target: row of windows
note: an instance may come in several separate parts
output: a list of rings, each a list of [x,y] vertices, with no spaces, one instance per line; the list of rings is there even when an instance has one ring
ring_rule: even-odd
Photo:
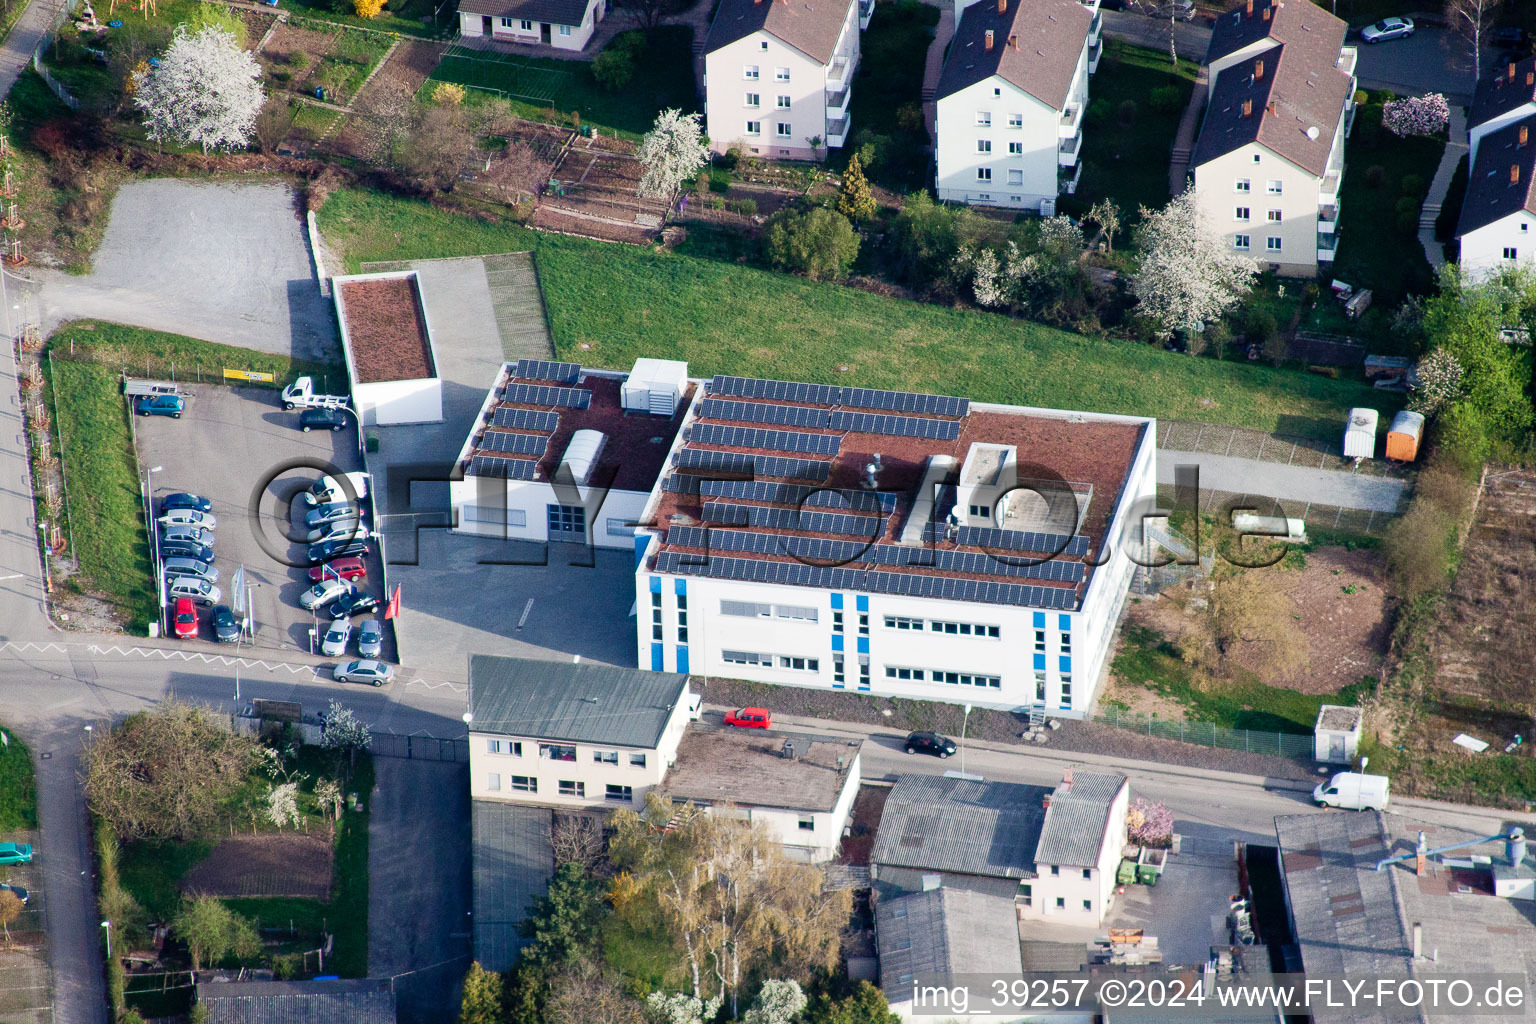
[[[787,122],[777,122],[776,127],[776,138],[790,138],[793,133],[792,125]],[[762,125],[761,121],[749,120],[745,124],[745,133],[749,136],[760,136],[762,132]]]
[[[511,775],[507,777],[508,786],[511,791],[538,793],[538,778],[529,776]],[[577,780],[560,780],[557,784],[558,795],[567,797],[585,798],[585,782]],[[608,784],[605,788],[605,800],[633,802],[633,786]],[[499,773],[487,773],[487,791],[498,792],[502,791],[503,776]]]
[[[905,667],[888,665],[884,668],[886,677],[892,679],[916,681],[929,681],[954,685],[964,685],[995,689],[1000,689],[1001,677],[979,674]]]
[[[1036,629],[1034,633],[1034,653],[1039,654],[1046,653],[1046,630]],[[1071,655],[1071,634],[1067,631],[1061,631],[1059,635],[1060,653],[1064,655]]]
[[[1276,179],[1271,179],[1266,182],[1266,192],[1270,195],[1283,195],[1283,181]],[[1246,178],[1235,179],[1234,191],[1238,193],[1249,193],[1253,190],[1251,180]]]
[[[745,65],[744,70],[744,79],[754,81],[760,79],[760,67],[756,65]],[[775,67],[774,72],[774,81],[785,82],[790,81],[790,69],[786,67]]]
[[[796,656],[773,655],[754,652],[723,650],[721,654],[722,660],[728,663],[770,668],[775,667],[798,671],[819,672],[819,659]]]
[[[1279,253],[1283,251],[1283,239],[1279,236],[1266,236],[1266,252],[1273,253]],[[1251,247],[1251,237],[1246,234],[1236,234],[1234,238],[1234,248],[1240,251],[1248,251]]]
[[[466,505],[461,510],[465,522],[488,523],[513,528],[526,528],[526,510],[494,506]],[[585,528],[584,511],[578,507],[550,506],[551,524],[559,524],[553,528],[572,532],[583,532]],[[623,517],[608,517],[605,526],[607,535],[614,537],[632,537],[635,523]],[[573,508],[583,514],[579,517],[569,511]]]
[[[844,630],[844,612],[840,610],[832,610],[832,629],[835,634],[842,634]],[[868,636],[870,632],[869,625],[869,613],[860,611],[857,615],[858,625],[858,634],[862,636]]]
[[[1070,673],[1062,673],[1059,678],[1060,686],[1060,705],[1064,707],[1070,707],[1072,700],[1072,677]],[[1046,683],[1046,672],[1037,670],[1034,672],[1035,682],[1035,703],[1042,704],[1047,702]]]
[[[1251,208],[1244,206],[1235,207],[1234,216],[1236,221],[1243,222],[1248,222],[1251,218]],[[1267,211],[1267,221],[1271,223],[1281,223],[1283,220],[1283,213],[1281,210],[1271,209]]]
[[[721,600],[720,606],[721,614],[726,616],[756,618],[774,618],[815,623],[819,621],[819,613],[817,607],[774,605],[765,603],[745,602]]]
[[[836,685],[841,686],[846,683],[846,669],[844,653],[838,652],[833,654],[833,678]],[[870,657],[866,654],[858,655],[859,681],[860,687],[865,690],[869,689],[870,673]]]
[[[975,124],[980,127],[990,127],[992,123],[992,115],[990,111],[977,111],[975,117]],[[1022,113],[1009,113],[1007,117],[1007,127],[1013,129],[1021,129],[1023,125]]]
[[[994,625],[954,622],[886,615],[883,620],[886,628],[901,631],[922,631],[927,630],[937,633],[995,638],[1000,638],[1000,626]]]
[[[534,22],[525,19],[518,22],[519,31],[530,32],[534,30]],[[500,27],[509,29],[513,27],[514,19],[509,17],[500,17]],[[558,34],[562,36],[571,36],[571,25],[558,25]]]
[[[977,152],[983,154],[990,154],[992,151],[992,144],[991,140],[983,139],[977,139]],[[1006,143],[1008,147],[1007,151],[1009,155],[1022,155],[1023,151],[1023,146],[1022,142],[1010,142]]]
[[[1018,894],[1018,901],[1025,906],[1033,906],[1032,883],[1020,883]],[[1082,899],[1082,910],[1091,912],[1093,908],[1092,899]],[[1056,897],[1055,902],[1056,909],[1065,909],[1065,897]],[[1084,869],[1083,874],[1084,878],[1091,877],[1089,869]],[[1057,872],[1054,865],[1053,874]]]
[[[547,759],[565,761],[576,761],[576,748],[571,745],[540,743],[539,748],[539,757]],[[495,755],[505,755],[513,757],[523,757],[522,742],[497,739],[487,739],[486,743],[487,753]],[[619,751],[594,750],[592,758],[594,763],[618,765],[619,761]],[[644,768],[647,763],[647,754],[630,752],[628,756],[630,766]]]
[[[760,105],[760,94],[750,92],[745,94],[745,98],[744,105],[749,108],[758,108]],[[786,110],[791,108],[791,97],[786,95],[778,95],[776,98],[776,104],[777,108]]]
[[[1006,172],[1008,176],[1007,185],[1023,185],[1023,171],[1019,169],[1010,169]],[[982,167],[976,169],[976,179],[981,182],[991,182],[993,177],[992,168]],[[989,196],[983,195],[981,199],[987,199]]]

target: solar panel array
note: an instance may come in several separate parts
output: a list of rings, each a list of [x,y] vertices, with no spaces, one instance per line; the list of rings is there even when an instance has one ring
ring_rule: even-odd
[[[675,454],[675,465],[680,468],[701,469],[743,475],[821,481],[829,479],[831,463],[826,461],[802,459],[696,449],[684,447]]]
[[[722,376],[717,374],[709,383],[708,390],[710,394],[767,399],[783,402],[823,405],[837,405],[843,390],[841,386],[821,385],[793,382]]]
[[[742,505],[717,500],[704,504],[701,517],[706,522],[730,525],[848,535],[873,539],[883,531],[884,519],[879,517],[834,513],[811,512],[793,508]]]
[[[478,447],[487,451],[516,453],[541,457],[546,453],[550,438],[547,434],[526,434],[486,431],[483,435]]]
[[[732,401],[714,398],[705,398],[700,404],[699,415],[703,418],[772,424],[774,425],[819,428],[826,429],[833,414],[825,408],[805,407],[756,402]]]
[[[957,397],[783,381],[721,376],[716,375],[707,386],[709,394],[828,406],[840,406],[889,412],[901,412],[960,418],[968,414],[969,400]]]
[[[519,359],[513,368],[513,376],[526,379],[547,380],[565,383],[575,383],[579,378],[582,367],[575,363],[525,359]]]
[[[710,497],[721,497],[799,506],[840,509],[888,514],[896,508],[896,494],[851,490],[839,490],[753,480],[706,480],[695,486],[694,492]]]
[[[1088,554],[1090,546],[1088,538],[1080,535],[1071,536],[985,527],[958,527],[956,543],[961,546],[997,550],[1015,550],[1046,554],[1055,553],[1077,557]]]
[[[493,411],[492,425],[500,427],[538,431],[552,434],[558,428],[559,414],[547,411],[520,409],[498,408]]]
[[[840,451],[841,437],[833,434],[817,434],[705,423],[692,426],[687,439],[695,443],[835,456]]]
[[[503,478],[515,480],[530,480],[534,478],[537,461],[507,458],[499,456],[476,455],[471,460],[467,475]]]
[[[830,414],[830,428],[838,430],[949,441],[958,439],[961,425],[957,420],[941,420],[917,417],[885,415],[876,413],[836,411]]]
[[[844,387],[838,404],[846,407],[870,409],[888,412],[906,412],[951,417],[964,417],[968,412],[970,400],[959,397],[887,391],[861,388]]]
[[[700,491],[700,484],[708,478],[696,474],[680,473],[670,473],[663,477],[663,490],[670,493],[697,495]]]
[[[514,383],[508,385],[503,392],[503,400],[512,403],[585,409],[589,407],[592,399],[592,392],[585,389]]]

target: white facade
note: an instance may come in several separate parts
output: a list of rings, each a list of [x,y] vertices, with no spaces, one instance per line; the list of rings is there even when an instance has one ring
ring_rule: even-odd
[[[354,407],[363,427],[443,422],[443,418],[442,381],[435,373],[438,362],[431,322],[420,279],[414,271],[339,276],[332,278],[332,291],[352,393]],[[429,377],[399,380],[360,382],[346,311],[345,287],[348,283],[397,279],[411,280],[424,332],[433,375]]]
[[[582,21],[575,25],[554,23],[541,20],[460,11],[461,34],[470,37],[486,37],[511,43],[548,45],[558,49],[577,51],[584,49],[594,33],[597,25],[606,14],[606,3],[602,0],[590,0],[583,13]]]
[[[843,26],[832,56],[825,64],[763,29],[706,53],[704,83],[707,132],[713,152],[720,153],[737,146],[744,155],[786,159],[820,159],[826,147],[841,148],[849,136],[849,103],[860,52],[858,4],[849,0]],[[819,140],[819,148],[813,148],[811,140]],[[786,0],[759,0],[767,4]]]
[[[1058,925],[1092,927],[1101,925],[1113,903],[1117,872],[1126,841],[1126,821],[1129,803],[1129,786],[1123,786],[1111,804],[1102,835],[1096,860],[1092,866],[1038,863],[1036,867],[1039,878],[1021,885],[1018,900],[1018,913],[1021,920],[1038,920]]]
[[[1460,236],[1460,250],[1459,265],[1469,278],[1478,279],[1493,276],[1506,270],[1536,267],[1536,215],[1523,210]]]
[[[730,805],[738,816],[748,821],[765,823],[771,833],[792,859],[815,863],[829,861],[837,856],[842,836],[860,784],[860,758],[855,755],[835,805],[830,811],[799,810],[755,805],[745,801]],[[724,806],[705,805],[710,813],[720,813]]]

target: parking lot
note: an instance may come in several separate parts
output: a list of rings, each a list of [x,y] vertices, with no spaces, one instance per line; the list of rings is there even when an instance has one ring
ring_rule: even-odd
[[[298,430],[299,411],[283,411],[276,389],[186,385],[187,405],[181,418],[133,416],[141,472],[152,470],[152,491],[157,503],[170,493],[190,492],[210,499],[217,520],[215,553],[221,602],[233,606],[232,582],[237,569],[244,565],[254,622],[254,639],[245,641],[254,648],[311,650],[311,631],[318,627],[321,636],[329,621],[299,607],[299,596],[309,587],[307,546],[289,524],[294,509],[301,523],[304,505],[299,496],[320,474],[360,471],[363,467],[354,423],[337,432]],[[360,588],[384,601],[382,565],[376,546],[366,560],[367,576]],[[208,609],[200,608],[200,640],[186,642],[214,644]],[[395,660],[393,636],[386,624],[384,658]],[[368,617],[383,619],[381,610],[356,617],[354,624]],[[355,632],[347,652],[356,658]]]

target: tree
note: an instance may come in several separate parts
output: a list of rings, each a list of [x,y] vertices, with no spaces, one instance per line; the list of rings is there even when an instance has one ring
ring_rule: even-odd
[[[229,956],[241,958],[255,957],[261,950],[261,941],[251,921],[234,913],[217,897],[202,895],[184,897],[181,908],[171,923],[171,930],[187,945],[194,971],[199,971],[204,963],[214,963]]]
[[[530,940],[522,949],[522,961],[542,970],[550,971],[564,966],[592,946],[603,910],[598,888],[582,865],[569,861],[558,866],[545,895],[538,900],[529,919],[524,922],[524,933]]]
[[[702,119],[699,113],[684,114],[675,107],[661,111],[652,128],[643,138],[636,155],[644,169],[637,189],[641,197],[665,199],[670,202],[684,182],[689,181],[708,161],[708,149],[703,140]]]
[[[635,58],[628,49],[609,47],[597,54],[592,63],[593,78],[608,91],[619,91],[629,84],[635,71]]]
[[[803,1024],[900,1024],[900,1017],[890,1012],[887,998],[881,990],[867,981],[858,981],[852,993],[840,1000],[835,1000],[826,995],[821,996],[806,1013]]]
[[[619,0],[613,5],[639,28],[649,32],[657,28],[666,17],[686,9],[690,5],[680,0]]]
[[[411,119],[409,131],[396,138],[392,147],[396,166],[430,192],[448,191],[454,186],[475,155],[475,134],[470,127],[468,114],[463,106],[434,104],[419,108]]]
[[[297,804],[298,783],[286,782],[272,788],[267,797],[267,818],[280,829],[291,824],[296,829],[302,824],[303,818]]]
[[[338,821],[341,815],[343,797],[341,784],[339,780],[328,778],[321,778],[314,784],[313,795],[325,814]]]
[[[1383,105],[1382,126],[1398,137],[1419,136],[1433,136],[1444,130],[1449,122],[1449,105],[1445,96],[1437,92],[1417,97],[1409,97],[1389,101]]]
[[[859,155],[855,153],[850,159],[843,176],[842,186],[837,203],[837,211],[853,222],[866,220],[873,216],[877,209],[877,204],[865,175]]]
[[[355,767],[356,755],[371,745],[371,733],[367,725],[356,718],[352,711],[333,698],[321,718],[321,747],[341,753],[347,758],[349,768]]]
[[[1460,34],[1466,39],[1472,52],[1474,67],[1473,82],[1482,82],[1481,53],[1484,44],[1483,38],[1490,28],[1502,0],[1445,0],[1443,11],[1445,19]]]
[[[9,925],[17,920],[24,908],[22,901],[15,893],[8,889],[0,891],[0,931],[3,931],[5,942],[10,943]]]
[[[259,746],[253,739],[232,733],[225,722],[205,706],[167,700],[151,711],[132,715],[116,728],[96,739],[85,756],[85,791],[91,810],[106,820],[122,840],[148,839],[184,841],[205,837],[218,826],[222,807],[244,784],[260,762]]]
[[[764,236],[765,249],[769,261],[780,269],[802,273],[813,280],[839,280],[845,277],[858,253],[859,239],[847,218],[836,211],[819,207],[806,211],[799,211],[786,208],[770,218]]]
[[[615,978],[591,959],[583,958],[574,962],[558,973],[552,983],[546,1010],[546,1024],[645,1024],[641,1003],[625,992]]]
[[[464,980],[460,1012],[458,1018],[458,1024],[502,1024],[503,980],[500,974],[487,971],[477,962],[473,962]]]
[[[555,812],[549,833],[549,840],[556,864],[575,863],[590,871],[602,858],[606,846],[601,825],[594,817],[578,814],[563,814]]]
[[[1171,845],[1174,825],[1172,813],[1162,804],[1138,797],[1131,805],[1127,813],[1127,830],[1129,839],[1138,845],[1155,848],[1165,848]]]
[[[432,94],[433,101],[441,106],[460,106],[466,98],[466,92],[463,86],[450,82],[442,82],[434,87]]]
[[[194,34],[208,27],[214,27],[224,30],[233,36],[236,44],[242,48],[246,47],[248,39],[247,28],[244,22],[228,8],[214,4],[199,4],[189,19],[184,23],[189,33]]]
[[[1409,407],[1429,418],[1459,400],[1464,393],[1463,370],[1455,356],[1444,348],[1436,348],[1418,362],[1416,369],[1417,384],[1409,398]]]
[[[367,20],[371,20],[377,17],[382,11],[386,0],[353,0],[354,13],[360,18]]]
[[[1442,271],[1439,293],[1430,298],[1425,307],[1424,331],[1429,347],[1444,349],[1462,368],[1463,393],[1449,410],[1442,410],[1441,417],[1458,425],[1467,457],[1482,462],[1493,445],[1523,445],[1534,418],[1528,391],[1533,378],[1529,349],[1504,343],[1499,330],[1511,326],[1536,326],[1536,277],[1527,272],[1511,272],[1495,279],[1473,283],[1465,281],[1458,268],[1449,265]],[[1442,442],[1450,437],[1449,422],[1442,422]]]
[[[205,155],[210,150],[242,148],[248,143],[264,101],[260,66],[251,54],[239,46],[232,32],[211,24],[192,35],[179,26],[158,67],[137,79],[133,102],[143,113],[148,138],[158,141],[168,138],[182,145],[199,145]]]
[[[1265,665],[1284,677],[1306,668],[1309,662],[1307,641],[1294,616],[1291,599],[1277,590],[1256,571],[1237,570],[1216,574],[1210,605],[1212,625],[1217,647],[1223,657],[1228,658],[1242,650],[1256,650]]]
[[[1113,253],[1113,239],[1121,224],[1121,213],[1119,207],[1112,199],[1105,198],[1094,203],[1086,213],[1085,220],[1091,221],[1099,226],[1108,251]]]
[[[752,1006],[742,1015],[743,1024],[790,1024],[805,1008],[808,1000],[798,982],[791,980],[768,979],[764,982]]]
[[[1141,207],[1142,225],[1138,235],[1139,265],[1131,280],[1131,290],[1140,302],[1140,311],[1155,323],[1162,338],[1180,329],[1195,334],[1235,305],[1250,289],[1258,270],[1254,261],[1231,250],[1223,236],[1207,223],[1191,187],[1159,211]]]
[[[651,1024],[703,1024],[714,1019],[722,1004],[718,998],[704,1000],[695,995],[654,991],[647,996],[644,1011],[646,1018]]]

